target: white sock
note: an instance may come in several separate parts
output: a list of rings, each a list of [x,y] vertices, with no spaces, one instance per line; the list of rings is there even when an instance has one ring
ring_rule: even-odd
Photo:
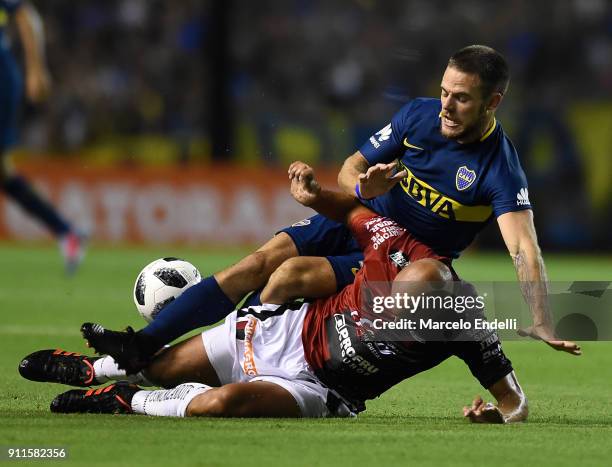
[[[172,389],[167,390],[143,391],[136,392],[133,397],[131,403],[132,410],[138,414],[158,416],[185,417],[186,410],[190,402],[198,395],[212,389],[210,386],[198,383],[184,383]]]
[[[101,384],[111,381],[121,380],[144,386],[156,386],[152,383],[144,376],[143,372],[127,376],[125,370],[120,369],[114,360],[111,356],[105,356],[93,362],[94,373],[94,377],[97,382]]]

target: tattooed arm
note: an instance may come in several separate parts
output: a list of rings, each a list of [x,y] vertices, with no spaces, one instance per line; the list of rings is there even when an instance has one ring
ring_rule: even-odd
[[[533,219],[533,214],[530,209],[517,212],[509,212],[498,217],[498,224],[504,240],[514,262],[523,297],[529,306],[533,317],[533,325],[519,332],[520,334],[543,340],[554,349],[563,351],[576,355],[580,355],[581,351],[579,346],[573,342],[556,339],[549,307],[547,278],[545,266],[537,240]]]

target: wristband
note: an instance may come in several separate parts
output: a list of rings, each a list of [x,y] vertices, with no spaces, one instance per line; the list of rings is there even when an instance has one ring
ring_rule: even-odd
[[[357,196],[358,199],[362,201],[368,201],[368,199],[362,197],[360,190],[360,184],[361,183],[357,182],[355,188],[355,192]]]

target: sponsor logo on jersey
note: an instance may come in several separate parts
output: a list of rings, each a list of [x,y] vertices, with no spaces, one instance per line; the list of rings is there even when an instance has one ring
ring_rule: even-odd
[[[342,357],[354,357],[356,353],[349,335],[344,315],[340,314],[335,314],[334,317],[335,323],[335,327],[339,337],[340,343],[340,348],[342,353]]]
[[[361,356],[357,354],[350,337],[348,328],[346,324],[345,316],[342,314],[334,314],[335,327],[340,343],[342,362],[355,372],[361,374],[373,374],[379,371],[379,369]]]
[[[392,133],[392,129],[391,124],[390,122],[389,124],[377,132],[376,135],[378,135],[378,141],[381,142],[385,141],[389,139]]]
[[[401,227],[394,221],[390,219],[381,217],[376,217],[366,222],[365,227],[372,235],[370,239],[373,249],[376,250],[388,239],[401,236],[405,231],[405,229]]]
[[[292,224],[292,227],[296,227],[307,226],[311,224],[311,220],[309,219],[305,219],[303,220],[302,220]]]
[[[384,356],[389,356],[397,354],[396,348],[390,343],[373,341],[371,342],[367,342],[367,346],[373,354],[377,356],[377,358],[381,358]]]
[[[520,189],[520,190],[517,194],[517,205],[520,206],[525,206],[530,205],[529,197],[527,187],[526,189],[525,187]]]
[[[460,191],[466,190],[472,185],[476,178],[476,174],[474,170],[467,169],[467,166],[461,166],[458,170],[456,174],[456,188]]]
[[[252,342],[255,331],[257,324],[257,319],[251,316],[248,320],[244,329],[244,358],[243,369],[246,375],[251,376],[257,376],[258,372],[255,363],[253,347],[253,343]]]
[[[376,150],[380,147],[380,143],[388,140],[392,134],[392,130],[391,123],[389,124],[377,132],[369,140]]]
[[[468,222],[483,222],[487,220],[493,212],[491,206],[481,205],[470,206],[464,205],[440,192],[422,180],[416,177],[404,163],[400,165],[407,171],[407,176],[400,183],[403,190],[414,200],[427,209],[444,218],[452,220]]]
[[[399,251],[394,251],[396,252],[392,252],[389,256],[390,260],[399,268],[402,269],[407,265],[409,264],[409,260],[406,257],[403,252]]]
[[[423,148],[409,143],[407,138],[404,138],[403,142],[404,146],[405,146],[412,149],[419,150],[419,151],[423,150]]]

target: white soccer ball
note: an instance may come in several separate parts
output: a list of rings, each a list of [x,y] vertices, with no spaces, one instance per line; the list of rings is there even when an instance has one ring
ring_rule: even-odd
[[[162,309],[193,285],[201,282],[201,275],[197,268],[189,262],[173,257],[169,257],[156,260],[144,267],[136,280],[133,293],[134,302],[140,315],[148,322],[152,322]]]

